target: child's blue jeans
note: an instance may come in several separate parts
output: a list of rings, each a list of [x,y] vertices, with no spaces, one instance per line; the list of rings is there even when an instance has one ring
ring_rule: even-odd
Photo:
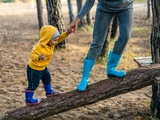
[[[116,54],[121,55],[123,52],[126,46],[131,34],[132,29],[133,17],[133,9],[125,9],[118,12],[108,12],[101,10],[97,9],[96,14],[94,27],[93,36],[93,40],[91,44],[86,58],[89,59],[95,60],[100,52],[102,48],[108,31],[110,24],[111,20],[115,14],[118,20],[119,28],[119,35],[117,40],[114,45],[113,52]]]
[[[49,84],[51,81],[51,77],[47,67],[43,70],[35,70],[31,68],[28,66],[27,67],[27,73],[28,85],[27,90],[32,90],[32,91],[36,90],[39,85],[40,81],[41,79],[44,84]]]

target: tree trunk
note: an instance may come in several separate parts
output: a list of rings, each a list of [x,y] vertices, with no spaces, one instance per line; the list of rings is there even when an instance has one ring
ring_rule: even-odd
[[[87,24],[90,25],[91,25],[91,21],[90,12],[90,10],[88,14],[87,12],[86,18]],[[87,1],[88,0],[86,0],[86,1]]]
[[[109,44],[109,42],[108,37],[107,37],[106,37],[105,41],[103,45],[103,47],[101,51],[100,56],[102,57],[106,55],[106,53],[108,53],[109,46],[108,48]],[[107,35],[108,36],[109,32],[108,31]]]
[[[150,40],[151,45],[151,49],[152,59],[153,63],[160,63],[160,0],[151,0],[152,6],[152,14],[153,12],[152,21],[152,26],[151,41]],[[157,81],[152,83],[152,96],[150,105],[152,116],[157,118],[160,119],[160,94],[159,96],[160,90],[160,79],[157,79]]]
[[[65,93],[63,93],[57,96],[52,97],[42,100],[42,102],[38,105],[30,107],[28,106],[21,107],[6,113],[2,120],[39,120],[46,117],[53,115],[79,107],[97,102],[101,100],[107,99],[115,96],[129,92],[135,90],[145,87],[151,84],[155,77],[159,75],[160,71],[160,66],[159,64],[155,65],[156,64],[149,66],[145,67],[141,67],[134,70],[128,72],[126,76],[122,78],[115,78],[102,80],[96,83],[90,84],[85,92],[78,92],[77,90],[73,90]]]
[[[87,13],[86,18],[87,24],[90,25],[91,25],[91,22],[90,13],[91,12]]]
[[[114,16],[112,23],[111,27],[112,25],[111,30],[111,35],[110,36],[111,38],[115,38],[117,34],[118,25],[118,21],[116,16]]]
[[[68,6],[69,12],[70,24],[72,22],[74,18],[73,11],[72,7],[71,0],[66,1],[68,2]]]
[[[147,18],[150,18],[150,0],[147,0]]]
[[[61,1],[59,0],[46,0],[46,3],[48,15],[48,22],[49,24],[54,26],[58,28],[59,32],[61,33],[65,31],[65,27],[62,14],[61,9]],[[58,44],[57,46],[60,47],[66,47],[66,40],[64,40],[64,41]]]
[[[118,21],[116,16],[115,15],[112,21],[111,30],[109,27],[109,29],[105,38],[106,38],[104,43],[103,46],[103,47],[97,59],[100,63],[102,62],[103,63],[107,61],[107,55],[109,47],[109,43],[110,39],[109,41],[108,38],[110,33],[110,38],[115,38],[117,33],[118,25]]]
[[[82,0],[76,0],[77,2],[77,13],[81,10],[82,6]],[[78,26],[79,27],[81,27],[85,25],[85,21],[84,18],[82,18],[79,23]]]
[[[109,41],[108,37],[110,32],[109,33],[109,28],[107,34],[108,35],[106,35],[104,43],[101,51],[97,58],[97,61],[100,63],[106,63],[108,56],[109,45]]]
[[[160,4],[159,0],[152,0],[152,10],[153,16],[152,21],[153,19],[152,26],[151,41],[151,50],[153,61],[153,63],[160,63],[160,9],[159,5],[160,7],[159,3]]]
[[[39,29],[41,29],[41,28],[44,24],[43,14],[43,10],[42,1],[40,0],[36,0],[37,8],[37,13],[39,25]]]

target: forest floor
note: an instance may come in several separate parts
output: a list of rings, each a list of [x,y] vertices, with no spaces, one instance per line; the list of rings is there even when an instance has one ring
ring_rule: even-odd
[[[24,90],[27,86],[26,72],[26,68],[27,62],[29,58],[29,54],[33,46],[38,42],[39,34],[37,17],[36,8],[32,7],[30,3],[13,3],[9,4],[7,3],[5,4],[0,4],[0,72],[0,120],[7,110],[8,111],[25,105],[24,100]],[[114,97],[89,105],[88,105],[75,109],[46,118],[43,120],[150,120],[151,118],[150,108],[151,92],[151,86],[149,86],[144,88],[131,92]],[[92,31],[91,27],[84,27],[86,28],[77,31],[76,34],[71,34],[67,40],[68,44],[66,49],[56,50],[52,60],[48,67],[51,73],[52,78],[52,82],[53,88],[61,92],[66,92],[70,90],[76,89],[76,87],[81,78],[81,73],[84,59],[90,44],[92,37]],[[151,24],[152,20],[147,18],[146,8],[145,4],[138,4],[134,10],[134,22],[132,35],[118,67],[118,69],[122,69],[128,71],[137,68],[137,64],[133,61],[133,57],[137,57],[150,56],[150,44]],[[105,64],[96,63],[94,67],[91,72],[90,79],[90,83],[94,83],[107,78],[106,73],[106,68]],[[69,19],[67,10],[67,5],[65,2],[61,5],[64,7],[63,12],[66,28],[69,24]],[[35,92],[35,97],[45,98],[42,82]],[[115,41],[111,41],[109,47],[111,50]],[[43,15],[46,21],[47,15]],[[95,13],[93,7],[92,15]]]

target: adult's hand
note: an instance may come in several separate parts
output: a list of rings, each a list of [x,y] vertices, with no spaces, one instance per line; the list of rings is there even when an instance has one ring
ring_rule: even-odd
[[[77,27],[80,20],[79,18],[75,18],[70,25],[68,29],[70,31],[74,33],[76,32]]]

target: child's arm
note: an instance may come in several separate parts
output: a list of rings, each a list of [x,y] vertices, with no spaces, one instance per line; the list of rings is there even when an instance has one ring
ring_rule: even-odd
[[[46,58],[46,56],[42,53],[40,49],[36,47],[35,46],[30,54],[30,58],[34,61],[45,60]]]
[[[68,30],[65,30],[67,31],[61,34],[59,39],[58,42],[59,43],[63,41],[64,39],[65,41],[65,38],[72,32]]]
[[[39,56],[34,50],[30,53],[30,59],[31,57],[32,61],[37,61]]]

